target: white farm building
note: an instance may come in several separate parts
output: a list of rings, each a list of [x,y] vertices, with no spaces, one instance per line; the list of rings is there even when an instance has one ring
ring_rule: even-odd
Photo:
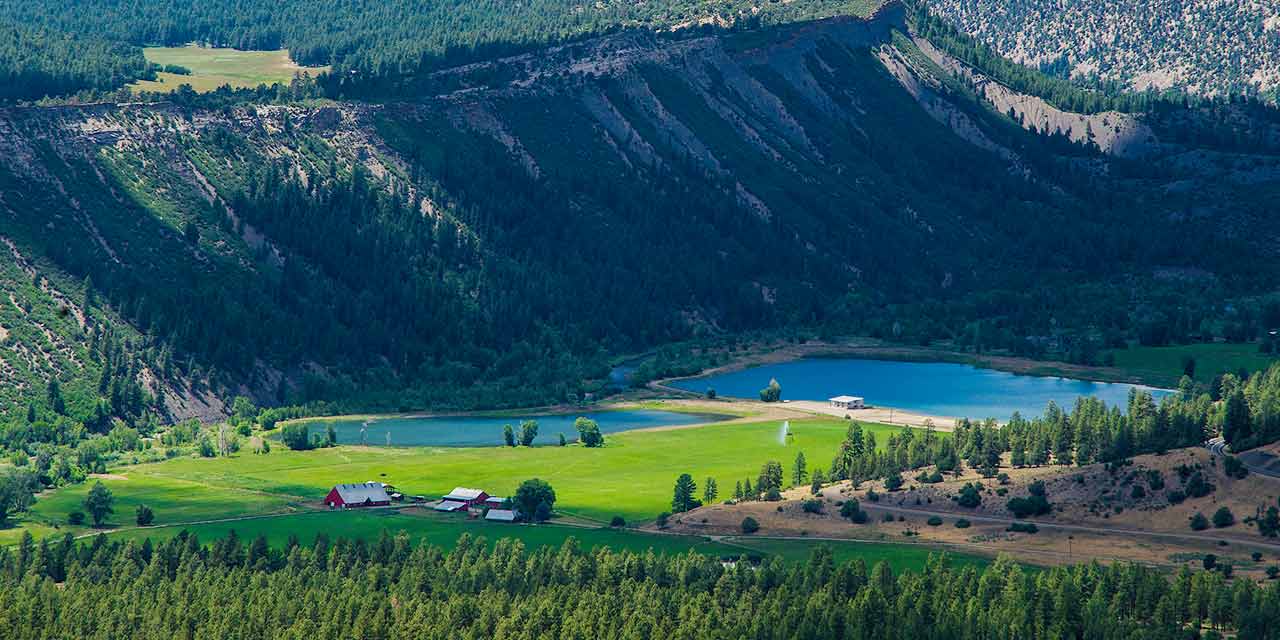
[[[829,399],[830,405],[834,408],[848,410],[855,410],[865,408],[864,398],[846,395],[840,395]]]

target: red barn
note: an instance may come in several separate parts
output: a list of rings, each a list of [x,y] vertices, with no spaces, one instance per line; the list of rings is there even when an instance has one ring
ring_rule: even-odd
[[[381,484],[376,482],[367,482],[358,484],[340,484],[335,486],[325,498],[325,504],[330,508],[353,508],[390,505],[390,498]]]
[[[453,501],[465,503],[468,508],[475,507],[482,507],[489,496],[485,491],[477,489],[472,489],[461,487],[457,487],[442,499],[446,501]]]

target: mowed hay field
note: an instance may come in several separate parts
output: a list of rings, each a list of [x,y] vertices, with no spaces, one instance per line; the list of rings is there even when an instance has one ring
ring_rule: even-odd
[[[735,481],[755,477],[765,461],[780,461],[788,478],[797,453],[803,451],[810,469],[828,466],[848,428],[847,420],[817,418],[792,421],[787,445],[779,444],[780,422],[716,424],[670,430],[636,431],[607,436],[605,448],[591,449],[575,445],[564,447],[413,448],[341,447],[299,452],[286,450],[279,442],[267,456],[242,451],[227,458],[181,458],[158,463],[113,469],[113,475],[100,479],[116,496],[115,514],[109,524],[132,527],[136,505],[145,503],[155,511],[157,526],[321,508],[319,503],[333,484],[373,480],[387,482],[409,495],[441,496],[456,486],[480,487],[493,495],[510,495],[522,480],[535,477],[549,481],[557,492],[557,512],[603,523],[618,514],[631,523],[647,522],[670,507],[674,482],[680,473],[691,473],[700,489],[708,476],[716,478],[722,500],[731,497]],[[24,522],[85,534],[89,529],[66,527],[67,514],[79,509],[84,496],[97,478],[84,483],[43,494]],[[902,427],[863,424],[882,444]],[[18,528],[0,532],[0,544],[22,535]]]
[[[149,62],[161,65],[179,65],[190,70],[192,75],[182,75],[158,71],[156,81],[141,80],[129,86],[135,90],[143,91],[168,92],[175,90],[182,84],[190,84],[196,92],[211,92],[227,84],[234,88],[250,88],[277,83],[288,84],[297,73],[304,72],[314,75],[328,71],[329,67],[302,67],[292,61],[287,50],[263,51],[244,51],[228,48],[211,48],[190,45],[182,47],[149,47],[144,49],[144,55]]]

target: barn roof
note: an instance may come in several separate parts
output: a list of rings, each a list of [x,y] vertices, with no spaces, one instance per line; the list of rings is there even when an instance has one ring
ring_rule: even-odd
[[[470,501],[479,498],[484,492],[483,490],[460,487],[454,487],[456,488],[443,498],[450,500]]]
[[[390,498],[380,483],[368,482],[355,484],[339,484],[334,487],[345,504],[359,504],[367,502],[389,502]]]
[[[457,511],[466,507],[466,504],[463,502],[447,500],[442,500],[432,508],[437,511],[448,512]]]
[[[854,401],[863,400],[863,397],[858,397],[845,395],[841,395],[829,399],[830,401],[835,402],[850,402]]]
[[[485,516],[485,519],[495,521],[513,522],[517,516],[514,510],[493,509],[489,509]]]

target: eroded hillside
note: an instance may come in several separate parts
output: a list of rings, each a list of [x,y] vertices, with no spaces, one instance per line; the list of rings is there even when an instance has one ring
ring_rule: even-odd
[[[1139,178],[1124,164],[1066,138],[1029,133],[1038,115],[1008,117],[1003,103],[971,89],[974,79],[909,37],[901,7],[892,4],[870,21],[840,18],[767,30],[697,37],[626,33],[435,73],[429,96],[385,105],[328,102],[199,109],[165,103],[12,109],[0,113],[0,231],[18,259],[3,280],[16,311],[5,311],[4,392],[8,410],[46,401],[45,385],[56,377],[80,399],[67,411],[84,418],[122,376],[144,393],[120,392],[170,418],[219,409],[219,399],[238,391],[272,402],[361,395],[367,404],[390,407],[469,406],[479,398],[513,404],[549,403],[593,388],[607,357],[705,333],[784,326],[828,326],[888,336],[900,334],[899,305],[963,300],[977,292],[1109,279],[1121,271],[1149,278],[1154,264],[1231,278],[1220,252],[1185,251],[1180,238],[1206,233],[1224,248],[1263,240],[1216,224],[1213,206],[1241,208],[1235,196],[1173,215],[1168,182],[1198,175],[1155,170],[1149,153]],[[98,326],[107,326],[132,364],[114,364],[106,383],[88,345],[101,343]],[[1187,149],[1108,132],[1103,151],[1129,150],[1129,139],[1171,158]],[[1057,111],[1074,139],[1091,121]],[[956,306],[959,322],[998,310]],[[1044,308],[1069,323],[1069,309]]]

